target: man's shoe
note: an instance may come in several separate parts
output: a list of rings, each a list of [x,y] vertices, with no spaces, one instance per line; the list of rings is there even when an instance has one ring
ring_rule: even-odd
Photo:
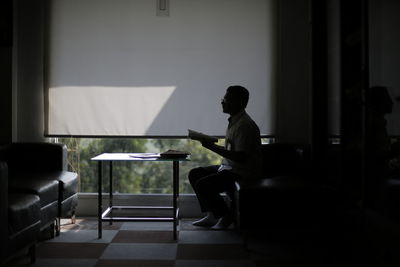
[[[214,230],[224,230],[228,228],[233,222],[233,217],[229,215],[228,215],[219,219],[217,223],[209,229]]]
[[[210,227],[216,224],[217,222],[217,221],[212,215],[208,215],[203,218],[199,220],[192,223],[192,225],[196,226],[209,227]]]

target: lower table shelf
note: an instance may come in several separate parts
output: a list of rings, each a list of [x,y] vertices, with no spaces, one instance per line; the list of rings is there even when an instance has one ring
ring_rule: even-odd
[[[171,211],[174,213],[174,207],[170,206],[109,206],[102,214],[99,223],[104,222],[108,222],[111,224],[115,221],[124,222],[133,221],[142,221],[149,222],[154,221],[161,222],[159,221],[166,222],[174,222],[173,231],[173,237],[175,241],[177,238],[177,226],[179,223],[179,208],[176,209],[176,213],[171,216],[153,216],[149,217],[141,216],[113,216],[113,210],[156,210]]]

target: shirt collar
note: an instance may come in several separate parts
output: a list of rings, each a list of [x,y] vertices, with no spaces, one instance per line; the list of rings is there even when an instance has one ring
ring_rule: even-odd
[[[245,114],[246,114],[245,110],[243,110],[234,115],[229,117],[228,120],[230,125],[234,124],[235,123]]]

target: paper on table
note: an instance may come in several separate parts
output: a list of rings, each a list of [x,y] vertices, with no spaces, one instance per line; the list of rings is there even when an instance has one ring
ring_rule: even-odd
[[[210,142],[214,143],[218,142],[218,138],[214,137],[198,132],[194,131],[195,130],[188,129],[188,137],[194,140],[196,140],[202,142]]]
[[[142,159],[149,158],[159,158],[160,156],[160,154],[158,153],[133,153],[129,154],[130,157],[139,158],[144,158]]]

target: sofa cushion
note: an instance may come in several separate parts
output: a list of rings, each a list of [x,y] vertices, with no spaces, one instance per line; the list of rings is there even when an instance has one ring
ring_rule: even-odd
[[[14,176],[14,177],[10,175],[9,184],[9,188],[12,192],[31,193],[38,195],[40,199],[40,204],[42,208],[53,202],[58,200],[58,196],[59,192],[58,188],[59,184],[58,181],[54,180],[36,179],[34,176],[29,179],[24,179],[18,178]]]
[[[339,211],[343,207],[342,198],[338,193],[336,189],[330,186],[315,183],[314,181],[300,176],[276,176],[278,177],[264,179],[251,183],[237,185],[237,189],[236,196],[239,200],[240,226],[244,228],[257,227],[266,227],[270,226],[277,227],[305,227],[326,225],[330,222],[334,222]]]
[[[34,194],[10,193],[8,196],[9,205],[8,210],[9,221],[8,224],[9,232],[9,236],[11,236],[18,233],[26,228],[31,226],[40,222],[40,200],[38,196]]]
[[[18,179],[29,180],[53,180],[59,182],[59,188],[61,196],[61,201],[62,201],[72,196],[77,193],[78,183],[78,177],[77,173],[73,172],[65,171],[43,171],[39,172],[19,171],[11,171],[10,174],[11,179],[15,179],[20,180]]]

